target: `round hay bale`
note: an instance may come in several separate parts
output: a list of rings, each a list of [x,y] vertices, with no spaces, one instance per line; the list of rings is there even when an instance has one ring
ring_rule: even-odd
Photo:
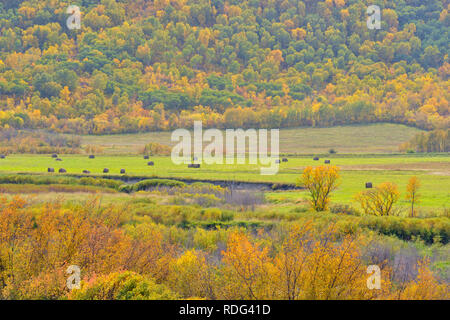
[[[83,174],[90,174],[90,171],[88,170],[83,170]]]
[[[58,155],[56,154],[52,154],[52,158],[58,158]]]
[[[280,160],[275,160],[275,162],[276,164],[280,164]]]
[[[6,157],[6,156],[2,154],[1,156],[0,154],[0,159],[5,159]]]
[[[67,173],[66,169],[62,168],[60,168],[58,172],[61,173]]]
[[[54,173],[55,171],[55,169],[53,168],[48,168],[47,172],[48,170],[48,173]]]
[[[103,171],[103,173],[109,173],[109,169],[108,168],[104,168]]]
[[[126,172],[126,170],[125,169],[121,169],[120,172],[121,174],[125,174]]]
[[[95,155],[89,155],[89,159],[95,159]]]
[[[152,161],[151,161],[146,164],[149,166],[154,166],[154,162]]]
[[[318,161],[319,159],[319,157],[314,157],[313,159],[314,161]]]
[[[373,188],[373,184],[371,182],[367,182],[365,185],[366,189],[368,189]]]
[[[55,161],[62,161],[62,159],[58,158],[56,158]]]
[[[283,162],[288,162],[288,159],[287,158],[283,158],[282,161]]]
[[[200,164],[188,164],[188,168],[200,168]]]
[[[325,160],[324,164],[325,163],[326,164],[330,164],[332,162],[329,160]]]
[[[144,155],[144,159],[147,160],[149,159],[149,156],[148,155]]]

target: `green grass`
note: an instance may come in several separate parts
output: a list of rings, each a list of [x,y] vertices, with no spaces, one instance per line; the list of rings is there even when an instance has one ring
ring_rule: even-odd
[[[323,159],[314,162],[311,157],[290,157],[288,163],[281,163],[278,175],[266,176],[260,175],[259,165],[204,165],[199,169],[188,169],[186,165],[175,166],[169,157],[154,157],[150,159],[156,163],[154,167],[147,166],[147,161],[140,156],[97,156],[94,160],[82,155],[72,155],[62,156],[63,162],[57,162],[48,155],[11,155],[0,161],[0,173],[46,173],[48,167],[53,167],[57,170],[61,167],[66,169],[69,174],[81,174],[83,170],[88,170],[94,175],[102,175],[103,168],[110,168],[110,175],[119,175],[120,169],[125,168],[128,176],[187,178],[203,180],[230,180],[256,182],[295,183],[306,165],[316,166],[323,163]],[[431,156],[417,155],[394,155],[364,156],[336,155],[331,158],[332,163],[340,167],[342,175],[341,185],[334,195],[333,201],[341,203],[351,203],[355,193],[364,190],[364,184],[369,181],[375,184],[388,181],[398,184],[403,198],[408,180],[413,175],[418,176],[422,183],[421,193],[422,197],[421,206],[440,210],[450,204],[450,158],[448,154]],[[306,196],[298,193],[293,194],[300,198]],[[401,203],[406,204],[402,197]]]
[[[396,124],[380,124],[345,126],[339,126],[328,128],[306,128],[280,129],[280,152],[288,154],[301,154],[326,153],[329,149],[333,148],[340,153],[394,153],[398,151],[398,146],[402,143],[408,141],[415,135],[421,131],[419,129]],[[175,145],[171,141],[171,132],[153,132],[151,133],[129,134],[93,136],[82,136],[82,144],[100,146],[108,153],[122,154],[137,153],[149,142],[155,142],[167,145]]]

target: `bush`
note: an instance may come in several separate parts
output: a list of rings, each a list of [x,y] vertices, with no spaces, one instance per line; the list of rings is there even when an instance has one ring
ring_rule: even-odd
[[[58,177],[44,176],[22,175],[8,175],[4,176],[0,176],[0,184],[33,184],[38,185],[59,184],[77,184],[77,179],[69,177]]]
[[[163,179],[148,179],[139,182],[133,185],[133,191],[140,191],[147,190],[153,188],[163,187],[172,188],[182,188],[186,186],[187,185],[183,182],[175,180]]]
[[[375,230],[386,235],[393,235],[403,240],[408,241],[418,239],[424,240],[427,244],[437,243],[439,242],[444,244],[448,243],[450,235],[450,222],[445,218],[439,218],[417,219],[397,217],[386,217],[366,216],[359,222],[360,226]]]
[[[119,185],[118,191],[121,192],[125,193],[129,193],[133,192],[133,185],[130,185],[124,184],[120,186]]]
[[[133,272],[126,271],[109,274],[105,276],[101,276],[91,281],[82,283],[82,288],[73,290],[70,296],[70,299],[75,300],[174,300],[179,299],[177,295],[163,285],[158,284],[152,279]]]
[[[122,183],[121,182],[109,179],[105,179],[90,177],[85,177],[78,179],[74,177],[60,176],[18,175],[7,175],[5,176],[0,176],[0,184],[18,184],[41,185],[72,185],[93,186],[113,189],[118,190]]]
[[[162,156],[166,156],[170,155],[172,150],[170,146],[165,145],[154,142],[150,142],[152,143],[147,144],[142,151],[143,155],[155,156],[159,155]]]
[[[353,215],[360,215],[359,211],[350,205],[342,204],[335,204],[330,207],[330,212],[337,214],[342,213],[342,214]]]
[[[86,185],[97,186],[115,189],[119,189],[119,188],[122,184],[122,182],[114,180],[109,179],[105,179],[89,177],[79,178],[79,183],[82,185]]]
[[[10,129],[0,130],[0,153],[8,154],[13,153],[49,154],[53,153],[72,154],[80,153],[81,139],[78,137],[68,137],[60,134],[47,132],[41,130],[30,132],[32,131],[24,131],[11,128]]]

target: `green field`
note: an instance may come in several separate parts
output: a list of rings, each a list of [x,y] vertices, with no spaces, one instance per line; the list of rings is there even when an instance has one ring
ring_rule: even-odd
[[[275,175],[261,175],[259,165],[204,165],[199,169],[190,169],[185,165],[174,165],[169,157],[152,157],[151,160],[155,162],[155,167],[147,166],[147,161],[141,156],[113,156],[101,155],[91,160],[85,155],[62,155],[63,162],[57,162],[48,155],[11,155],[0,161],[0,173],[37,173],[46,174],[48,166],[56,169],[65,168],[68,174],[81,174],[83,170],[89,170],[92,175],[102,175],[103,168],[110,168],[110,175],[118,175],[121,169],[125,169],[128,176],[185,178],[201,180],[230,180],[252,182],[295,183],[305,166],[315,166],[323,163],[324,158],[330,159],[331,163],[341,168],[341,184],[332,200],[339,203],[351,203],[355,193],[364,189],[365,182],[371,182],[375,184],[388,181],[396,183],[403,194],[410,176],[418,176],[422,184],[421,192],[422,196],[421,206],[440,210],[447,207],[450,202],[450,155],[442,155],[427,156],[421,155],[337,155],[325,157],[316,162],[310,156],[290,157],[288,163],[281,163],[279,173]],[[304,196],[297,192],[278,192],[279,197],[298,198]]]
[[[330,128],[306,128],[284,129],[280,129],[280,152],[290,154],[302,154],[327,153],[332,147],[340,153],[392,153],[398,152],[398,146],[402,143],[409,141],[413,136],[421,131],[420,129],[394,124],[374,124],[370,125],[338,126]],[[92,136],[82,136],[82,143],[85,145],[95,145],[104,148],[106,153],[124,154],[135,153],[139,152],[146,143],[155,142],[167,145],[174,145],[171,141],[171,132],[152,132],[150,133],[112,135]]]
[[[284,129],[280,131],[280,153],[297,155],[288,157],[290,162],[280,164],[279,172],[275,175],[261,175],[260,165],[210,165],[202,164],[200,169],[190,169],[185,165],[175,165],[169,157],[151,157],[156,166],[147,166],[148,161],[138,154],[145,144],[152,142],[173,145],[170,139],[170,132],[97,136],[82,136],[82,144],[103,148],[104,155],[97,155],[95,159],[88,159],[87,155],[60,155],[62,162],[57,162],[48,155],[9,155],[6,159],[0,160],[0,174],[31,173],[47,174],[47,168],[66,169],[68,175],[81,175],[83,170],[89,170],[93,176],[102,176],[104,168],[108,168],[111,175],[120,175],[120,169],[126,169],[126,176],[179,178],[210,181],[219,180],[251,182],[262,182],[294,184],[301,174],[304,167],[322,165],[325,159],[330,159],[332,164],[341,167],[341,183],[339,188],[333,195],[333,203],[352,204],[354,195],[365,188],[365,182],[371,182],[375,185],[389,181],[397,184],[402,195],[399,205],[406,205],[404,198],[405,189],[410,176],[419,176],[422,185],[420,205],[423,209],[442,212],[450,202],[450,154],[398,154],[398,145],[408,140],[421,130],[402,125],[390,124],[373,124],[324,128],[308,128]],[[268,198],[274,200],[298,201],[307,197],[306,193],[299,191],[279,192],[267,193]],[[310,154],[320,155],[320,161],[314,161]],[[338,154],[328,155],[330,149],[336,150]]]

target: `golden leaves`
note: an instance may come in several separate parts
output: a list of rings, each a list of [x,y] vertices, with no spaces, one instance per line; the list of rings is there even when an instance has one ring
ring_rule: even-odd
[[[302,177],[299,179],[298,184],[305,187],[310,193],[311,198],[310,202],[312,207],[315,211],[323,211],[327,210],[331,194],[338,186],[338,181],[340,177],[339,172],[339,168],[335,166],[325,165],[314,168],[310,166],[306,167],[303,172]]]

